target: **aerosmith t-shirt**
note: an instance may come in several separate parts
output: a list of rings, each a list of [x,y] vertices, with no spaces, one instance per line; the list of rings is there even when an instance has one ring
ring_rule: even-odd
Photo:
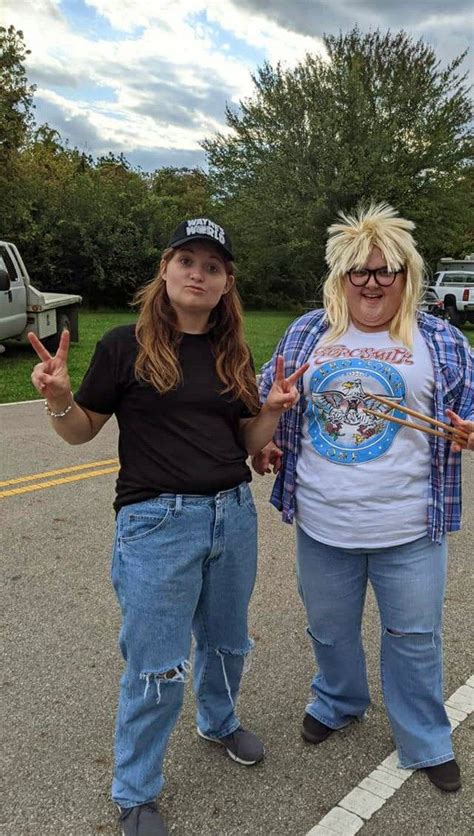
[[[310,366],[303,379],[306,403],[301,446],[297,464],[296,505],[296,521],[308,535],[327,544],[345,548],[369,548],[402,544],[424,536],[427,530],[427,510],[430,467],[430,443],[427,434],[393,423],[365,412],[366,408],[407,420],[407,416],[396,409],[397,403],[431,415],[434,387],[434,377],[430,355],[419,329],[415,329],[412,349],[390,339],[389,332],[361,332],[352,325],[337,341],[320,340],[309,358]],[[372,398],[375,393],[393,402],[393,410]]]

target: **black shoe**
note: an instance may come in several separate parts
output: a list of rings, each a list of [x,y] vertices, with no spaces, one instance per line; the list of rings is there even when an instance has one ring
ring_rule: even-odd
[[[263,759],[265,752],[263,744],[256,735],[249,731],[239,726],[233,733],[221,738],[215,738],[205,735],[198,727],[197,730],[199,736],[204,739],[221,745],[225,747],[228,754],[233,760],[240,764],[248,766],[256,764]]]
[[[322,742],[336,730],[327,726],[307,713],[305,713],[301,732],[304,739],[309,742],[314,744],[318,744]]]
[[[122,836],[168,836],[169,832],[162,817],[159,812],[154,802],[144,804],[128,808],[119,808],[120,813],[119,820]]]
[[[453,792],[458,790],[461,786],[461,776],[459,767],[455,759],[437,765],[426,767],[423,769],[427,774],[430,781],[438,788],[446,792]]]

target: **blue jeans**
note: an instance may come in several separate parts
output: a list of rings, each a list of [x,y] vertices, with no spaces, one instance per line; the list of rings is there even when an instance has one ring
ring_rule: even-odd
[[[355,717],[362,717],[370,702],[361,630],[362,615],[368,579],[374,590],[381,618],[381,677],[384,700],[394,736],[401,765],[406,768],[420,768],[445,762],[454,758],[451,742],[451,728],[443,703],[442,646],[442,613],[446,574],[447,549],[445,540],[440,545],[425,537],[403,545],[377,549],[341,549],[323,544],[308,536],[297,526],[297,566],[299,590],[308,616],[308,632],[311,638],[319,671],[314,678],[312,688],[316,698],[306,706],[306,712],[334,730],[345,726]]]
[[[197,706],[197,724],[205,735],[218,738],[231,734],[240,724],[235,709],[245,659],[252,646],[247,627],[247,611],[255,580],[257,556],[257,519],[250,488],[245,484],[209,497],[163,494],[154,499],[123,507],[118,514],[112,569],[112,580],[122,611],[120,646],[126,665],[121,681],[115,740],[115,770],[112,791],[113,799],[124,808],[153,800],[163,786],[162,763],[167,743],[181,709],[187,676],[192,632],[196,640],[193,683]]]

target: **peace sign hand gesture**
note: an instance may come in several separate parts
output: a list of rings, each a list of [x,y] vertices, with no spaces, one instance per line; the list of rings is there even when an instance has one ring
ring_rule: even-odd
[[[41,361],[35,366],[31,376],[32,383],[40,394],[53,406],[61,409],[69,403],[71,398],[71,388],[67,365],[70,336],[69,331],[64,330],[61,335],[57,352],[53,357],[33,332],[28,332],[28,339]]]
[[[286,411],[295,406],[299,399],[299,393],[295,384],[304,374],[309,367],[310,363],[305,363],[286,379],[284,375],[284,357],[278,354],[276,365],[276,371],[274,381],[267,398],[265,405],[268,410],[282,412]]]

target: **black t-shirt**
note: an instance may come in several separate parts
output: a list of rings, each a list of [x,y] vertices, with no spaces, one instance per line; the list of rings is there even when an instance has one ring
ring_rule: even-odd
[[[138,347],[135,336],[135,325],[119,326],[107,333],[99,342],[86,375],[75,397],[78,404],[100,414],[116,414],[119,426],[119,447],[120,469],[116,487],[117,495],[113,506],[117,511],[124,505],[145,500],[164,493],[202,494],[211,495],[252,479],[246,463],[247,453],[240,440],[239,421],[252,416],[243,402],[221,394],[223,386],[217,375],[211,345],[207,335],[183,334],[179,350],[179,358],[184,381],[177,389],[162,395],[150,385],[136,380],[134,370]]]

